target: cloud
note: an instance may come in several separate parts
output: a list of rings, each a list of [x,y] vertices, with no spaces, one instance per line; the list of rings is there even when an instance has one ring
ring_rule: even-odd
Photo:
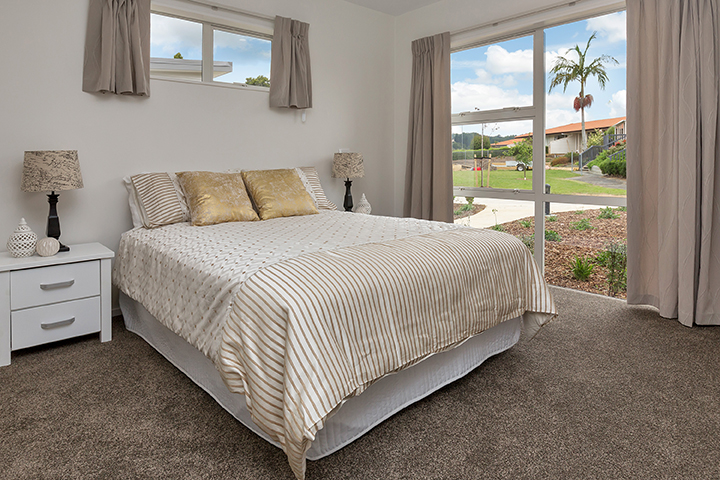
[[[160,48],[161,52],[168,56],[172,56],[179,51],[187,58],[188,50],[192,49],[197,51],[201,50],[202,36],[202,25],[197,23],[156,14],[151,14],[151,28],[152,32],[151,39],[152,46]]]
[[[510,106],[523,106],[532,105],[532,95],[521,95],[516,89],[503,89],[496,85],[473,83],[460,81],[451,85],[453,103],[451,111],[455,112],[474,111],[476,108],[480,110],[491,110],[504,108]]]
[[[626,41],[626,12],[624,11],[593,18],[587,20],[586,31],[598,31],[598,38],[604,38],[611,43]]]
[[[498,45],[491,45],[486,51],[487,62],[486,66],[488,70],[496,74],[517,73],[532,73],[533,69],[533,53],[531,49],[523,50],[518,50],[510,52]]]
[[[609,115],[612,117],[618,117],[626,115],[626,90],[622,90],[618,91],[612,95],[612,99],[610,101],[610,110]]]

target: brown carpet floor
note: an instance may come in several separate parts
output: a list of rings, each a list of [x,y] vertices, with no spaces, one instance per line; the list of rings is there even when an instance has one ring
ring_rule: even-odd
[[[307,479],[611,479],[720,478],[720,327],[684,327],[675,321],[662,319],[650,308],[628,307],[624,302],[569,290],[554,288],[560,316],[536,336],[491,359],[464,378],[404,410],[346,448],[321,460],[308,463]],[[93,336],[13,353],[12,365],[0,369],[0,479],[293,479],[283,453],[245,428],[137,336],[124,330],[120,317],[114,320],[113,342],[102,344]]]

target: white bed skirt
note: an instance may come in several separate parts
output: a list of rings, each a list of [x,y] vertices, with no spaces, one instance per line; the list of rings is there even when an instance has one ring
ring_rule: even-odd
[[[512,347],[519,340],[523,320],[519,317],[500,324],[468,340],[456,348],[430,357],[414,366],[383,378],[376,382],[360,395],[347,400],[318,433],[307,455],[308,460],[318,460],[349,444],[383,421],[404,408],[465,375],[489,358]],[[224,408],[242,423],[267,441],[279,447],[278,443],[272,440],[252,420],[243,395],[232,393],[228,390],[211,360],[194,347],[159,322],[139,303],[120,292],[120,304],[126,328],[144,339],[168,360],[208,393]]]

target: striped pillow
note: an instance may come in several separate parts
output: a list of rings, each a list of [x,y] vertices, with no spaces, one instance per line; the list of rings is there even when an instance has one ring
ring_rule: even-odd
[[[335,204],[328,200],[323,190],[317,171],[315,167],[298,167],[296,170],[300,176],[304,183],[307,181],[306,185],[310,187],[309,192],[314,199],[318,208],[324,210],[337,210],[337,206]]]
[[[167,173],[146,173],[130,176],[139,201],[139,206],[143,214],[143,223],[146,228],[154,228],[166,225],[185,221],[185,217],[177,191],[170,177]]]

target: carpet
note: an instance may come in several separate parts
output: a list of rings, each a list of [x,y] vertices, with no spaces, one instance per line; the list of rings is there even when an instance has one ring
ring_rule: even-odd
[[[561,288],[553,288],[560,315],[534,338],[492,358],[460,380],[395,415],[352,444],[330,456],[308,464],[306,479],[535,479],[720,478],[720,327],[684,327],[674,320],[661,319],[651,307],[629,307],[623,301]],[[12,353],[12,365],[0,369],[0,477],[10,479],[294,479],[282,451],[262,440],[238,422],[140,338],[125,330],[120,317],[113,320],[113,340],[102,345],[95,335]]]

